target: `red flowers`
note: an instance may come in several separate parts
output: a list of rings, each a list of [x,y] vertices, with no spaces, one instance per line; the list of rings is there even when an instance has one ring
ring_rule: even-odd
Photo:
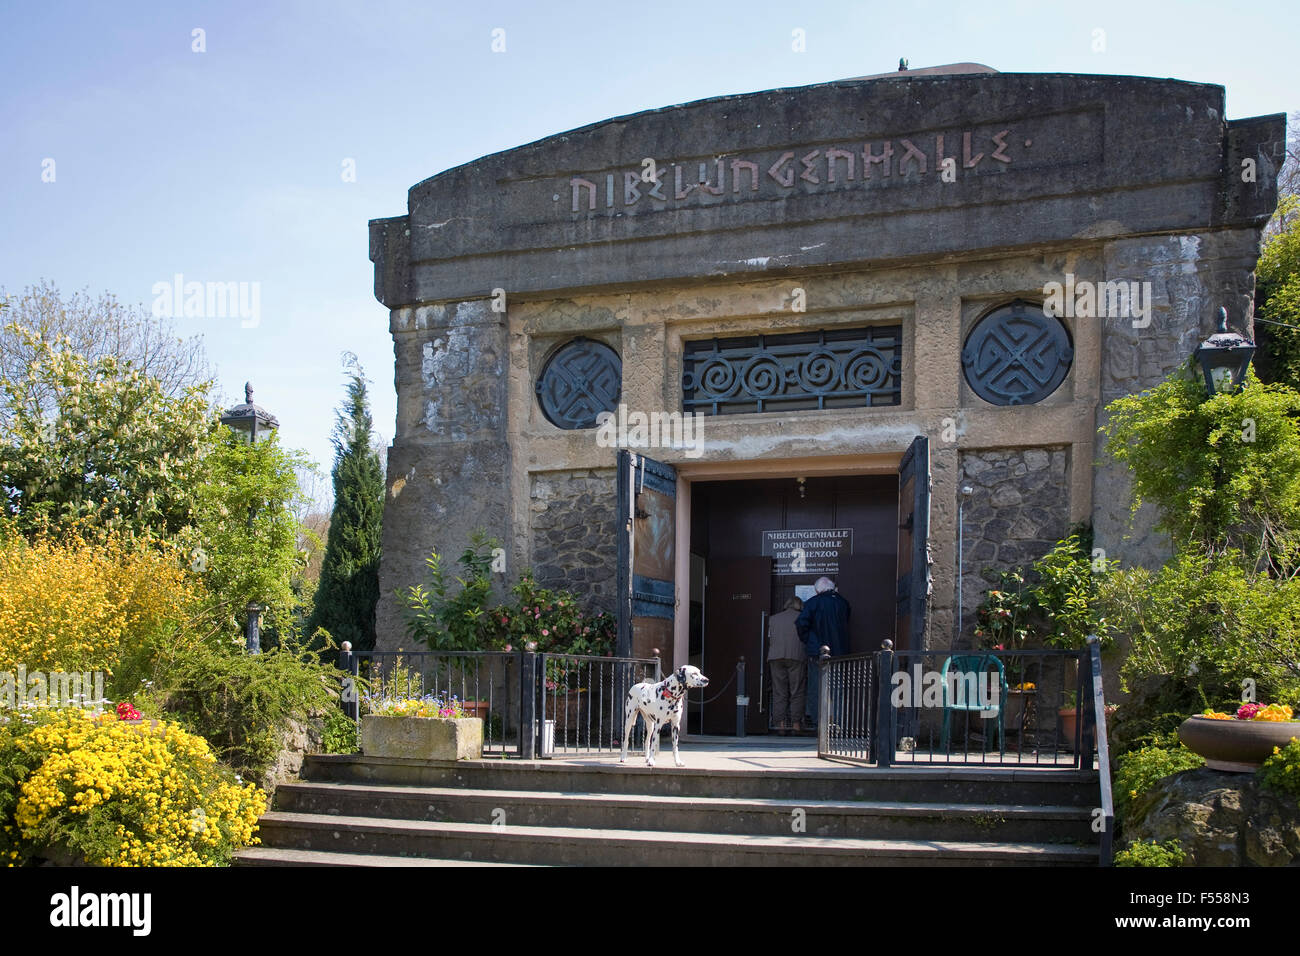
[[[120,720],[141,720],[141,715],[129,702],[123,701],[118,703],[116,710],[116,714]]]

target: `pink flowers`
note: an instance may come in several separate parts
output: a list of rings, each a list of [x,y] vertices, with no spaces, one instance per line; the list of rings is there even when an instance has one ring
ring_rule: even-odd
[[[117,715],[120,720],[141,720],[141,715],[129,702],[123,701],[117,705],[116,711]]]
[[[1237,719],[1244,720],[1252,720],[1258,712],[1263,709],[1263,705],[1256,703],[1245,703],[1237,711]]]

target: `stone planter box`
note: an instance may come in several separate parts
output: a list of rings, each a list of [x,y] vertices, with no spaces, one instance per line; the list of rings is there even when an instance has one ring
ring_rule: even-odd
[[[1274,747],[1285,747],[1292,738],[1300,738],[1300,721],[1276,721],[1221,719],[1192,716],[1180,725],[1178,732],[1181,741],[1189,749],[1206,758],[1206,766],[1216,770],[1234,772],[1254,772],[1273,752]]]
[[[367,715],[362,718],[362,752],[368,756],[441,760],[482,759],[483,721],[477,718],[428,718],[382,715]]]

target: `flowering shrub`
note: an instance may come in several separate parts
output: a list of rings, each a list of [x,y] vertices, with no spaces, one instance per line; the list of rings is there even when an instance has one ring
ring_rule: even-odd
[[[60,538],[38,537],[30,543],[16,535],[0,536],[0,670],[13,670],[24,664],[29,672],[104,670],[119,677],[118,688],[150,675],[158,658],[198,639],[182,626],[197,612],[201,590],[184,569],[176,553],[164,546],[112,536],[93,545],[70,533]]]
[[[493,646],[522,647],[529,641],[536,641],[538,652],[599,656],[607,656],[613,653],[616,634],[616,619],[604,611],[592,614],[584,611],[573,594],[539,587],[530,572],[525,572],[512,590],[512,601],[492,609],[488,616],[488,635]]]
[[[466,717],[462,704],[455,696],[443,698],[430,695],[417,698],[395,699],[390,698],[371,702],[369,712],[374,715],[420,717],[425,718],[449,718],[460,719]]]
[[[151,726],[125,724],[109,714],[92,717],[77,709],[50,709],[30,717],[9,719],[0,729],[0,854],[9,865],[20,865],[59,847],[82,855],[90,864],[108,866],[197,866],[227,864],[234,848],[256,842],[256,822],[267,806],[265,795],[252,784],[242,786],[232,773],[219,765],[204,740],[165,723]]]
[[[1231,715],[1208,708],[1199,716],[1215,719],[1224,720],[1230,719],[1266,721],[1291,721],[1293,717],[1293,709],[1289,706],[1275,703],[1267,705],[1256,703],[1247,703],[1240,706],[1235,715]]]

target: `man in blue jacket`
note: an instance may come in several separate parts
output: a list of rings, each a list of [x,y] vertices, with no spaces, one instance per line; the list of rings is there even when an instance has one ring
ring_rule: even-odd
[[[810,726],[816,726],[820,699],[819,664],[821,645],[829,646],[832,657],[848,654],[850,604],[838,592],[833,581],[827,577],[820,577],[815,584],[815,595],[806,602],[796,622],[797,633],[804,640],[806,653],[809,659],[809,673],[806,703]]]

